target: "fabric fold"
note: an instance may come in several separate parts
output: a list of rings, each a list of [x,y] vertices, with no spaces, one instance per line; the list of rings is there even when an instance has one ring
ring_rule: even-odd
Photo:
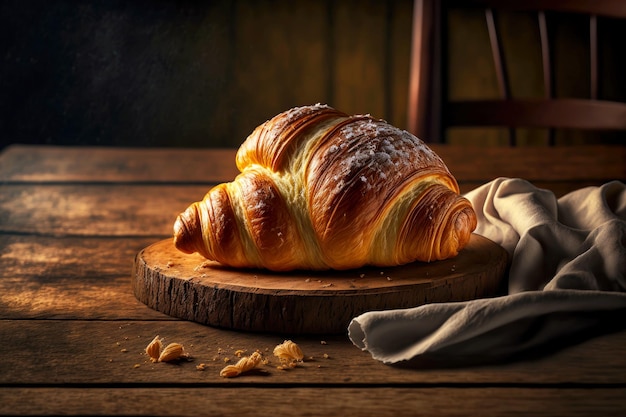
[[[436,357],[441,361],[469,363],[482,358],[507,358],[526,352],[547,349],[549,344],[606,328],[607,320],[625,326],[626,302],[626,185],[616,180],[599,187],[586,187],[557,199],[552,192],[537,188],[527,181],[520,179],[499,178],[466,194],[477,212],[478,222],[476,233],[488,238],[504,247],[510,255],[508,294],[498,297],[460,302],[428,304],[408,309],[367,312],[354,318],[348,328],[349,337],[356,346],[371,353],[373,358],[388,364],[414,360],[421,357]]]

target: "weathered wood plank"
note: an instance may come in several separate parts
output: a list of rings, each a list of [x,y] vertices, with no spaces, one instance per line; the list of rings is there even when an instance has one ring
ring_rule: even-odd
[[[485,181],[499,177],[514,177],[526,179],[531,181],[556,182],[605,181],[611,179],[626,180],[626,146],[581,146],[559,147],[489,147],[467,146],[433,145],[432,149],[443,159],[455,177],[461,181]]]
[[[0,154],[0,182],[89,182],[206,183],[231,181],[238,172],[235,166],[235,149],[208,150],[204,149],[139,149],[77,148],[14,146]],[[626,146],[526,147],[517,148],[439,145],[433,144],[432,149],[441,156],[461,184],[480,184],[498,177],[514,177],[527,179],[533,182],[548,184],[554,183],[569,184],[575,188],[576,183],[599,183],[613,179],[626,180]]]
[[[40,237],[0,235],[0,319],[74,319],[107,320],[134,319],[167,320],[172,318],[148,308],[133,296],[131,280],[134,256],[142,249],[154,241],[150,238],[115,238],[109,239]]]
[[[37,183],[56,182],[114,182],[118,183],[131,182],[139,183],[144,182],[156,183],[163,182],[217,182],[230,181],[238,173],[235,163],[235,149],[210,149],[148,148],[65,147],[51,146],[16,146],[7,147],[0,155],[0,182],[33,182]]]
[[[28,233],[62,235],[155,236],[169,236],[175,217],[192,202],[201,199],[210,187],[209,183],[202,185],[169,184],[165,185],[125,184],[43,184],[8,183],[0,186],[0,231],[7,233]],[[547,148],[540,151],[528,147],[516,151],[524,157],[519,159],[506,158],[505,148],[469,148],[461,150],[454,148],[435,148],[461,183],[463,192],[499,176],[525,178],[540,186],[555,190],[559,195],[586,184],[600,184],[610,179],[626,179],[626,147],[570,148],[554,153]],[[185,174],[176,171],[168,175],[174,181],[182,180]],[[212,154],[206,153],[206,159],[213,160]],[[105,166],[98,169],[99,172],[107,172]],[[64,178],[62,168],[58,177]],[[80,160],[81,152],[74,154]],[[154,170],[159,171],[158,165],[154,164]]]
[[[505,364],[449,368],[424,365],[421,369],[385,366],[351,344],[345,335],[323,336],[296,336],[228,331],[184,321],[1,320],[0,335],[3,341],[3,359],[0,363],[0,385],[101,384],[203,384],[232,387],[245,385],[292,386],[317,384],[331,386],[399,386],[406,384],[437,386],[452,385],[470,388],[476,384],[496,387],[500,385],[533,386],[585,385],[591,388],[622,387],[626,384],[626,360],[623,354],[626,332],[601,336],[571,347],[547,357],[533,358]],[[193,359],[177,363],[151,363],[143,350],[157,334],[164,339],[164,343],[180,342]],[[226,380],[218,375],[228,357],[231,364],[237,359],[236,351],[241,349],[249,354],[257,350],[270,361],[251,374]],[[279,363],[272,353],[274,347],[288,337],[302,348],[306,360],[293,369],[281,370],[276,368]],[[205,363],[204,371],[197,370],[196,366]]]
[[[137,388],[133,387],[100,389],[96,388],[5,388],[0,391],[0,414],[87,415],[95,413],[106,415],[189,416],[207,415],[234,416],[284,415],[295,416],[394,416],[492,416],[517,415],[545,417],[580,416],[622,416],[626,405],[626,389],[620,388],[606,390],[564,389],[555,388],[539,390],[531,388],[419,388],[405,387],[349,388],[307,387],[257,388],[241,387],[235,390],[225,387],[193,387]]]
[[[114,185],[110,184],[90,185],[83,184],[75,185],[26,185],[0,185],[0,233],[37,234],[63,236],[171,236],[175,219],[192,201],[201,200],[210,187],[202,185],[188,186],[180,185],[174,186]]]

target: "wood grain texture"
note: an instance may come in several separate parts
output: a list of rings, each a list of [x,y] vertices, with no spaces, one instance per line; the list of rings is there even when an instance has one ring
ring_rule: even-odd
[[[6,183],[39,182],[114,182],[119,184],[135,182],[150,184],[167,183],[203,184],[207,188],[214,183],[230,181],[238,174],[235,164],[236,149],[137,149],[71,148],[32,146],[13,146],[0,155],[0,180]],[[464,191],[498,177],[508,177],[523,178],[551,189],[552,183],[559,192],[566,188],[571,191],[581,184],[593,184],[598,185],[611,180],[626,180],[626,146],[590,145],[552,148],[548,147],[520,147],[514,148],[494,146],[486,147],[430,144],[431,148],[442,158],[461,185],[469,184]]]
[[[626,146],[600,146],[542,147],[490,147],[439,145],[431,147],[442,158],[456,178],[462,181],[487,181],[499,177],[513,177],[540,182],[567,182],[622,180],[626,179]]]
[[[128,319],[141,320],[168,320],[172,318],[147,307],[133,296],[131,284],[132,261],[137,251],[154,242],[153,238],[113,238],[24,236],[0,234],[0,268],[2,275],[0,281],[0,319],[45,320],[49,319],[114,320]]]
[[[268,271],[231,269],[221,267],[218,263],[208,261],[198,254],[186,255],[174,248],[172,238],[158,242],[138,253],[134,263],[133,289],[136,297],[155,310],[177,317],[223,328],[251,331],[291,334],[312,334],[345,333],[350,320],[365,311],[413,307],[431,302],[460,301],[495,295],[501,284],[507,263],[507,253],[503,248],[478,235],[472,235],[470,242],[455,258],[429,263],[414,263],[393,268],[364,268],[346,271],[272,273]]]
[[[385,387],[363,390],[363,388],[289,387],[270,388],[244,387],[236,389],[192,386],[188,387],[138,388],[133,387],[100,389],[96,388],[67,388],[64,396],[59,396],[57,388],[11,388],[0,391],[0,413],[7,414],[19,413],[86,415],[96,409],[105,415],[126,415],[131,409],[133,415],[193,416],[201,415],[244,416],[274,415],[284,413],[293,416],[392,416],[396,417],[413,416],[454,416],[477,415],[483,416],[526,415],[541,417],[585,417],[599,415],[610,417],[621,417],[626,403],[626,389],[622,388],[608,390],[566,389],[551,388],[539,390],[531,388],[437,388]],[[22,398],[30,398],[26,405]],[[605,405],[614,404],[615,408]]]
[[[63,147],[51,146],[24,146],[17,145],[6,148],[0,155],[0,182],[27,182],[42,183],[57,182],[122,183],[135,182],[163,183],[180,182],[188,183],[201,182],[205,183],[229,181],[238,173],[235,163],[235,149],[215,149],[210,151],[210,157],[207,149],[154,148]]]
[[[0,231],[7,233],[26,233],[57,236],[172,236],[174,220],[191,202],[202,199],[208,188],[207,186],[168,185],[159,187],[140,185],[114,185],[108,184],[92,185],[70,184],[32,185],[0,185]]]

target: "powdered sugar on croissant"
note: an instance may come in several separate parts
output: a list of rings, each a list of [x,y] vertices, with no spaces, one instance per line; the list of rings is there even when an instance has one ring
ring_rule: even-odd
[[[318,105],[293,108],[278,115],[256,128],[237,151],[236,163],[241,173],[231,182],[218,185],[209,191],[202,201],[196,202],[177,218],[174,227],[174,240],[177,248],[186,253],[198,252],[205,257],[231,267],[263,268],[278,271],[298,269],[350,269],[366,265],[394,266],[416,261],[433,261],[454,257],[467,244],[476,225],[476,215],[468,200],[459,195],[458,184],[441,159],[418,138],[381,120],[365,115],[349,116],[328,106]]]

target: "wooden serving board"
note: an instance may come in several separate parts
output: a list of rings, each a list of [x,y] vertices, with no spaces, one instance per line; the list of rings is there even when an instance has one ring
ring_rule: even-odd
[[[431,263],[414,263],[398,267],[386,268],[370,267],[352,270],[319,272],[301,271],[278,273],[262,270],[245,270],[225,268],[196,254],[186,255],[175,249],[172,239],[160,241],[140,251],[134,259],[133,290],[136,297],[151,308],[172,316],[217,327],[239,330],[288,334],[328,334],[345,332],[351,319],[365,311],[414,307],[430,302],[460,301],[494,295],[505,272],[507,261],[507,252],[498,245],[480,235],[472,235],[469,245],[455,258]]]

